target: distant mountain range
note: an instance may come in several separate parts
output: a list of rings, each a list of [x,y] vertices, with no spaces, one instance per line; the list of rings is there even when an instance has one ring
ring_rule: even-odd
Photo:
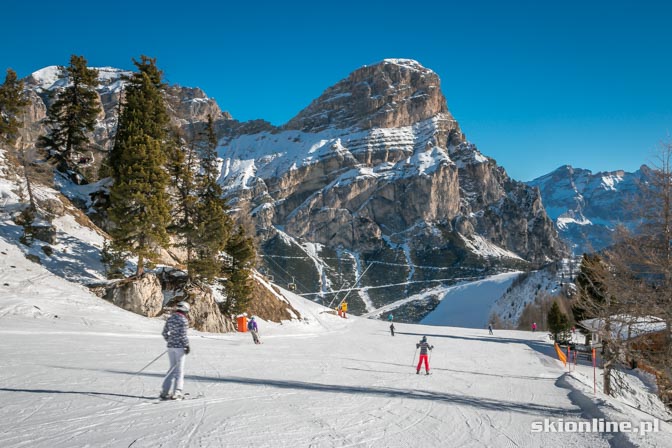
[[[613,232],[617,225],[622,225],[634,230],[640,222],[640,214],[635,205],[650,174],[651,169],[645,165],[633,173],[618,171],[593,173],[588,170],[576,168],[566,165],[552,172],[526,183],[530,186],[539,188],[546,211],[551,219],[555,221],[559,234],[570,246],[575,255],[600,250],[612,244]]]

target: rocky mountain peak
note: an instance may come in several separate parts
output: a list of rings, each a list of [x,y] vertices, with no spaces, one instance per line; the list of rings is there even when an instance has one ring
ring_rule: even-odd
[[[449,114],[445,98],[441,90],[439,76],[412,59],[386,59],[373,65],[361,67],[353,72],[345,79],[330,87],[318,98],[285,125],[285,129],[289,129],[316,132],[329,128],[345,129],[356,128],[364,130],[374,128],[391,128],[408,126],[440,114]]]

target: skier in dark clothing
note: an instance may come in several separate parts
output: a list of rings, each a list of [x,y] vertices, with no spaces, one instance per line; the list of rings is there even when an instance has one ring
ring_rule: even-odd
[[[488,326],[489,334],[492,335],[493,335],[493,329],[492,324],[489,324]]]
[[[393,336],[395,335],[394,330],[395,332],[395,328],[393,323],[391,323],[390,327],[391,335]]]
[[[416,369],[416,374],[420,373],[421,366],[424,360],[426,374],[428,375],[430,374],[429,370],[428,355],[428,351],[433,349],[434,347],[427,342],[427,337],[423,336],[420,342],[416,344],[416,351],[419,347],[420,351],[420,355],[419,362]]]
[[[187,315],[190,309],[188,302],[179,302],[174,313],[167,320],[162,333],[163,338],[167,341],[168,353],[170,363],[170,367],[162,385],[162,390],[160,396],[162,400],[173,399],[182,399],[184,396],[182,391],[184,383],[184,372],[185,356],[190,353],[189,341],[187,335],[187,330],[189,325]],[[171,387],[174,386],[174,393],[170,394]]]
[[[259,344],[261,343],[258,336],[258,326],[256,322],[254,317],[251,317],[250,321],[248,323],[248,331],[252,334],[253,340],[255,344]]]

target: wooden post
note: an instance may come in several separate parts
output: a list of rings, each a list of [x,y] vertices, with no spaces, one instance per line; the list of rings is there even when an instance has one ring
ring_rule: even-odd
[[[596,395],[596,351],[594,347],[592,350],[592,356],[594,372],[594,395]]]

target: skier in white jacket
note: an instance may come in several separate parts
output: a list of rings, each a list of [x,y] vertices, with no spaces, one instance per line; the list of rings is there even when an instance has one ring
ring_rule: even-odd
[[[185,397],[182,391],[184,383],[184,374],[185,356],[190,353],[189,341],[187,336],[188,322],[187,315],[190,309],[189,303],[183,301],[178,303],[175,311],[167,320],[162,333],[163,338],[167,341],[168,353],[170,363],[170,367],[166,376],[163,382],[160,398],[164,400],[171,399],[181,399]],[[170,392],[174,385],[174,392],[171,394]]]

